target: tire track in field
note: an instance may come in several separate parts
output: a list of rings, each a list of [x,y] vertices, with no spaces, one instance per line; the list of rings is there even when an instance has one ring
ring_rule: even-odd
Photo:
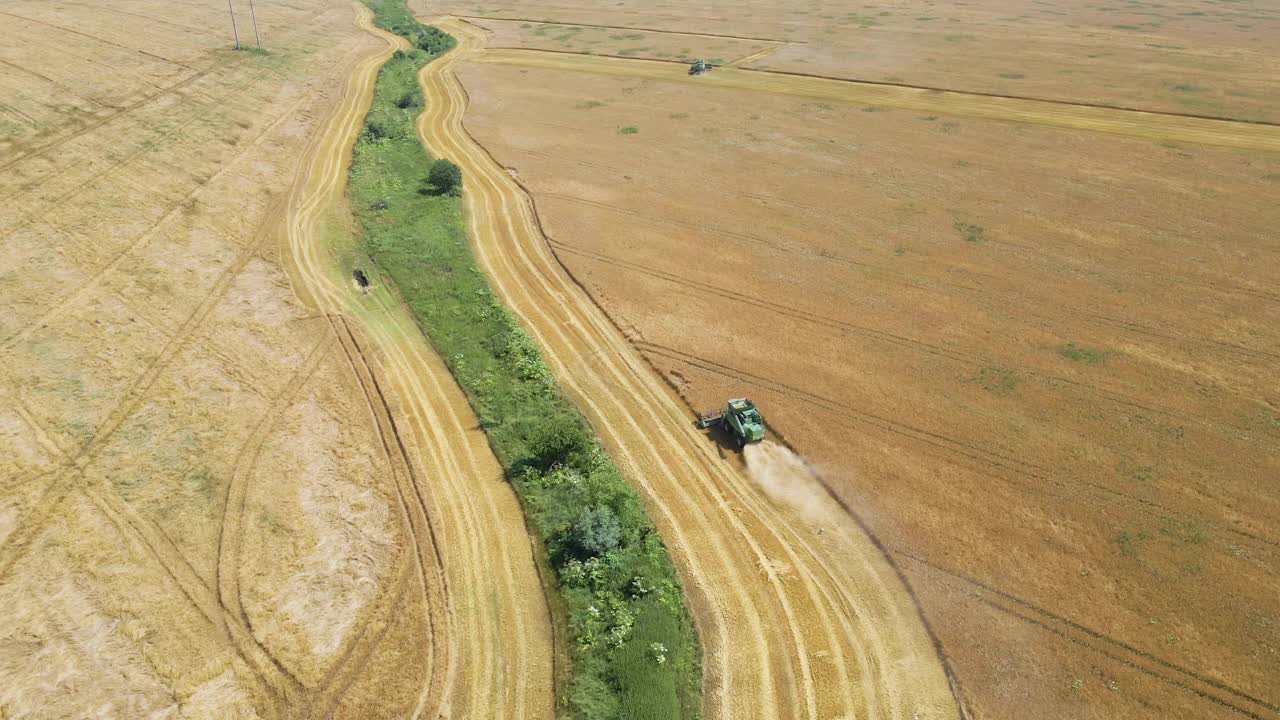
[[[789,319],[808,323],[833,330],[840,334],[860,336],[941,358],[954,363],[972,366],[988,366],[999,365],[993,359],[970,354],[963,351],[939,346],[904,336],[823,316],[811,312],[737,292],[729,289],[578,247],[550,238],[550,243],[557,251],[582,257],[592,261],[615,266],[631,272],[648,275],[686,288],[700,294],[709,294],[778,314]],[[1041,379],[1051,386],[1055,384],[1067,385],[1131,408],[1192,423],[1209,424],[1202,419],[1184,416],[1173,411],[1137,401],[1103,387],[1066,378],[1031,369],[1022,369],[1027,376]]]
[[[71,465],[68,472],[47,490],[49,510],[27,519],[18,529],[28,540],[38,534],[62,500],[75,489],[89,496],[117,528],[140,543],[180,590],[183,596],[222,634],[219,643],[237,651],[262,685],[256,696],[278,717],[310,717],[318,701],[328,701],[328,688],[346,685],[325,682],[318,693],[304,686],[260,644],[247,617],[242,625],[237,615],[222,609],[218,592],[207,585],[160,529],[137,516],[127,505],[108,493],[87,486],[81,469],[87,466],[146,396],[153,383],[198,332],[246,264],[258,255],[269,235],[266,222],[253,240],[217,278],[209,292],[129,387],[120,403],[111,411],[85,446],[64,453]],[[371,643],[365,625],[358,625],[348,637],[334,667],[343,667],[351,657],[366,658],[385,630],[385,626]],[[7,570],[16,559],[17,553],[9,553],[0,568]],[[440,584],[422,577],[419,583],[425,591]],[[403,590],[393,587],[388,589],[398,597],[392,604],[398,608]],[[439,602],[429,620],[441,615]],[[326,680],[335,680],[332,671]]]
[[[260,698],[270,704],[296,679],[253,636],[251,630],[217,606],[217,597],[159,526],[138,516],[128,504],[116,496],[104,483],[101,488],[84,473],[89,458],[72,454],[54,446],[53,451],[62,463],[45,474],[55,475],[18,525],[0,546],[0,579],[8,573],[72,493],[77,491],[88,498],[123,537],[139,544],[178,589],[187,602],[204,618],[214,633],[213,643],[236,654],[251,672]],[[28,419],[37,434],[48,434],[37,420]]]
[[[195,70],[189,75],[176,82],[120,108],[108,115],[98,118],[68,134],[57,137],[7,160],[0,165],[0,171],[6,170],[16,164],[33,157],[37,157],[70,141],[89,133],[119,117],[138,109],[162,97],[185,88],[216,70],[229,64],[236,55],[228,54],[211,63],[203,69]],[[295,26],[300,30],[283,32],[277,40],[282,44],[308,25],[311,20],[329,10],[328,6],[320,5],[321,9],[305,19],[299,19]],[[131,52],[135,52],[184,67],[188,66],[136,48],[117,46]],[[54,25],[0,11],[1,15],[7,15],[34,23],[46,25],[68,33],[83,34]],[[95,36],[86,36],[98,40]]]
[[[301,389],[313,377],[335,340],[327,334],[311,351],[301,366],[267,406],[237,455],[223,499],[223,515],[218,529],[214,584],[221,606],[234,614],[239,622],[245,623],[247,617],[241,599],[238,574],[242,543],[243,516],[249,478],[262,447],[283,413],[290,407]]]
[[[221,108],[228,100],[242,95],[266,76],[275,73],[275,69],[242,63],[236,66],[229,58],[214,63],[200,74],[211,78],[215,70],[228,70],[228,74],[243,72],[250,73],[248,78],[213,98],[204,100],[183,96],[182,109],[192,111],[188,117],[158,136],[140,144],[137,148],[118,160],[108,161],[102,170],[94,172],[65,192],[45,202],[43,207],[33,210],[2,231],[5,239],[18,230],[37,219],[42,219],[55,208],[97,180],[119,170],[151,152],[191,125],[206,119],[205,112],[211,108]],[[304,92],[301,98],[283,112],[231,160],[224,162],[218,173],[202,181],[176,204],[180,204],[198,193],[248,150],[260,143],[264,134],[278,127],[311,93]],[[80,165],[72,163],[43,175],[38,181],[29,181],[9,197],[14,200],[30,194],[65,173],[85,169]],[[98,123],[82,129],[82,133],[91,131],[125,113],[139,108],[148,103],[147,99],[136,106],[129,106]],[[339,82],[342,62],[340,66],[316,84],[322,86]],[[160,97],[166,93],[155,93],[150,100]]]
[[[79,479],[85,482],[81,490],[109,522],[118,529],[123,537],[134,540],[178,589],[187,602],[205,619],[218,644],[236,654],[249,667],[258,686],[258,697],[280,714],[282,698],[302,684],[258,639],[248,625],[237,622],[233,616],[218,604],[217,596],[162,529],[140,516],[108,487],[98,487],[82,473]]]
[[[1185,513],[1149,500],[1112,489],[1100,484],[1080,480],[1055,478],[1049,470],[1022,460],[990,451],[977,445],[860,410],[838,401],[778,381],[658,344],[640,341],[636,343],[643,351],[697,367],[702,370],[759,386],[868,425],[885,432],[930,446],[950,458],[963,457],[985,470],[997,470],[1008,480],[1011,474],[1033,482],[1031,487],[1040,488],[1045,483],[1064,489],[1070,486],[1082,487],[1093,493],[1107,496],[1108,501],[1120,501],[1134,507],[1137,511],[1158,517],[1192,517],[1206,526],[1224,534],[1232,534],[1251,542],[1265,545],[1263,552],[1271,552],[1280,547],[1280,541]]]
[[[371,630],[369,622],[361,623],[345,639],[341,652],[317,688],[304,688],[257,642],[252,625],[236,598],[234,613],[222,604],[222,595],[198,575],[163,532],[137,516],[108,491],[80,487],[121,531],[141,544],[187,599],[218,630],[233,642],[248,666],[260,676],[272,667],[284,678],[268,678],[266,690],[256,694],[273,717],[332,717],[345,691],[364,673],[365,663],[396,624],[383,622]],[[411,487],[396,483],[400,504],[418,562],[403,566],[417,572],[416,583],[423,598],[419,612],[424,612],[434,640],[427,647],[426,671],[415,715],[449,715],[445,683],[453,667],[444,641],[458,635],[447,601],[447,586],[440,568],[439,543],[435,540],[425,506],[421,481],[414,480]],[[85,447],[62,454],[75,457],[75,464],[45,492],[58,491],[57,500],[61,500],[83,474],[78,468],[86,466],[142,400],[159,375],[198,332],[244,265],[256,255],[267,236],[262,233],[215,281],[210,291],[132,384]],[[384,56],[357,68],[352,81],[358,92],[349,92],[335,112],[338,128],[355,127],[362,116],[377,68]],[[404,443],[395,428],[390,405],[370,373],[379,401],[379,431],[386,443],[385,423],[389,423],[396,448],[394,452],[410,475],[414,472]],[[510,685],[523,696],[546,697],[544,714],[531,707],[528,717],[551,716],[551,680],[528,689],[516,687],[524,675],[517,669],[506,674],[517,679]],[[391,582],[380,596],[388,598],[386,616],[397,617],[408,607],[403,600],[409,582]],[[528,602],[526,588],[514,588],[503,597],[536,613],[537,604]],[[476,576],[490,572],[486,565],[497,565],[494,550],[488,556],[466,565]],[[322,155],[324,170],[345,165],[345,152]],[[534,594],[540,592],[525,536],[517,534],[525,550]],[[306,181],[316,176],[308,172],[291,198],[311,199]],[[19,528],[19,534],[37,534],[43,523],[26,522]],[[516,660],[523,659],[528,644],[518,641],[506,643],[517,649]],[[345,173],[330,173],[324,177],[337,180],[339,190]],[[347,337],[359,355],[359,349],[349,331],[338,338]],[[508,627],[519,627],[520,614],[517,610],[515,622],[508,619]],[[510,523],[492,522],[494,528],[510,527]],[[323,356],[318,348],[311,358],[316,362]],[[503,618],[492,618],[490,627],[498,626]],[[44,506],[51,510],[61,503],[54,501]],[[410,646],[408,652],[423,652],[423,648]],[[359,16],[367,28],[367,11]],[[475,716],[490,715],[478,707]],[[505,708],[504,698],[491,698]],[[7,553],[16,546],[7,543],[4,549]],[[487,687],[477,693],[487,699]],[[5,568],[12,564],[6,557]]]
[[[561,193],[539,193],[539,197],[582,205],[606,212],[630,216],[640,222],[659,227],[666,225],[718,236],[736,242],[751,242],[785,254],[798,254],[815,258],[822,262],[837,263],[856,268],[898,284],[915,289],[933,290],[935,284],[982,297],[991,297],[992,293],[967,284],[933,279],[927,284],[910,282],[908,273],[882,266],[842,257],[820,255],[804,248],[764,239],[751,234],[712,225],[706,225],[677,220],[660,220],[638,211]],[[1234,354],[1248,361],[1270,363],[1280,359],[1280,354],[1203,336],[1190,336],[1155,332],[1147,326],[1091,313],[1083,313],[1077,318],[1083,322],[1104,325],[1126,332],[1143,334],[1173,343],[1172,347],[1179,347],[1189,343]],[[1280,303],[1280,295],[1243,286],[1196,282],[1179,277],[1178,284],[1194,287],[1206,293],[1225,295],[1240,295],[1273,303]],[[1004,244],[1026,255],[1044,257],[1034,247],[994,239],[990,242]],[[1167,278],[1150,271],[1135,269],[1127,273],[1154,281],[1167,282]],[[552,238],[552,243],[568,251],[588,254],[594,251],[558,242]],[[520,153],[560,160],[564,157],[521,148]],[[624,263],[628,261],[595,253],[594,257],[602,262]],[[581,164],[617,171],[614,167],[577,160]],[[1057,318],[1033,313],[1029,316],[1053,323]],[[743,193],[744,198],[763,199],[758,195]],[[779,202],[779,198],[767,198],[772,202]],[[646,267],[644,272],[658,272]]]
[[[418,611],[426,614],[430,653],[424,657],[423,688],[438,688],[442,681],[440,675],[449,671],[449,637],[451,618],[448,583],[443,571],[439,540],[430,520],[423,511],[414,480],[414,468],[385,395],[346,321],[331,315],[327,319],[360,386],[391,472],[403,531],[409,539],[409,550],[414,560],[409,565],[416,574],[418,597],[421,604]],[[367,622],[356,629],[321,682],[314,687],[302,717],[334,717],[336,708],[349,688],[361,677],[366,661],[387,636],[394,623],[381,623],[376,634],[370,636]],[[406,575],[391,603],[389,612],[395,617],[413,608],[406,608],[403,599],[409,583]]]
[[[296,293],[328,316],[371,407],[380,419],[381,436],[406,469],[396,487],[416,537],[429,543],[437,577],[423,577],[441,597],[429,620],[440,627],[431,641],[436,658],[431,675],[421,682],[412,717],[464,716],[502,718],[552,718],[553,711],[550,621],[519,506],[462,393],[401,304],[385,288],[359,293],[324,243],[320,230],[328,213],[341,206],[350,153],[373,93],[377,70],[394,50],[409,47],[403,39],[373,28],[369,10],[356,6],[359,25],[388,44],[357,71],[343,98],[344,108],[317,144],[291,198],[284,236]],[[315,710],[332,713],[340,702],[341,689]],[[350,686],[354,681],[355,667],[333,680]]]
[[[52,28],[68,35],[75,35],[128,52],[139,52],[138,48],[127,46],[87,33],[43,20],[28,17],[0,10],[0,15],[5,15],[15,19]],[[181,63],[156,55],[150,55],[176,65],[181,65]]]
[[[951,359],[962,360],[965,356],[962,352],[943,349],[920,341],[829,318],[779,303],[763,300],[706,282],[696,280],[552,239],[551,243],[559,250],[583,256],[595,261],[652,276],[698,291],[705,292],[820,325],[902,343],[909,343],[929,350],[950,353]],[[1129,321],[1086,312],[1078,319],[1126,332],[1158,338],[1176,348],[1191,344],[1233,355],[1238,359],[1268,367],[1280,360],[1280,354],[1202,336],[1191,337]],[[559,194],[547,194],[546,197],[638,216],[646,221],[653,222],[634,211],[628,211],[601,203]],[[1156,409],[1093,386],[1089,386],[1109,399],[1151,412],[1176,415],[1173,411]],[[749,235],[713,229],[715,233],[734,240],[757,241]],[[955,283],[945,283],[950,287],[983,296],[990,295],[978,289]],[[840,259],[840,262],[893,274],[865,263]],[[1078,385],[1083,383],[1037,373],[1052,380]],[[1032,317],[1052,322],[1054,318],[1031,313]],[[771,243],[758,241],[784,252],[790,252]],[[1220,293],[1228,291],[1210,286],[1205,287]],[[903,281],[909,287],[920,287]]]
[[[146,230],[112,258],[109,262],[80,283],[73,291],[51,303],[45,312],[8,337],[0,340],[0,350],[7,349],[28,338],[38,329],[61,316],[77,301],[96,288],[131,256],[146,246],[161,232],[168,221],[182,212],[187,201],[200,195],[212,182],[231,170],[246,153],[258,147],[264,138],[290,118],[296,108],[310,98],[305,94],[292,104],[271,123],[238,154],[207,179],[198,185],[178,201]],[[77,192],[97,177],[88,179],[74,190]],[[14,228],[10,235],[25,225],[25,221]],[[61,203],[59,199],[51,208]],[[73,192],[67,194],[64,198],[72,196]]]
[[[579,404],[632,481],[640,487],[682,575],[705,650],[705,710],[708,717],[813,717],[852,713],[902,718],[918,711],[954,717],[958,711],[937,656],[897,576],[846,515],[840,514],[841,529],[828,544],[817,542],[795,516],[772,505],[693,430],[687,414],[645,362],[557,263],[542,235],[530,202],[519,187],[461,127],[467,99],[452,70],[483,41],[474,27],[450,19],[439,24],[460,39],[459,48],[426,67],[419,78],[429,102],[418,132],[435,153],[463,166],[473,243],[480,263],[497,290],[539,342],[560,383]]]
[[[525,49],[494,49],[473,54],[474,61],[556,70],[586,72],[685,83],[700,83],[707,87],[742,90],[889,107],[980,119],[1038,125],[1063,129],[1105,133],[1153,140],[1213,145],[1240,149],[1280,152],[1280,126],[1243,121],[1191,116],[1082,104],[841,79],[770,71],[725,67],[703,76],[688,76],[683,66],[663,61],[572,54]]]
[[[786,41],[773,41],[779,43],[772,47],[766,48],[728,62],[723,65],[725,67],[737,67],[753,61],[757,60],[791,46],[794,43]]]
[[[948,583],[966,587],[972,595],[985,604],[1030,624],[1034,625],[1137,671],[1256,720],[1280,716],[1280,702],[1263,698],[1191,669],[1186,668],[1120,640],[1075,622],[1065,617],[964,574],[940,565],[910,552],[894,549],[893,553],[945,578]]]

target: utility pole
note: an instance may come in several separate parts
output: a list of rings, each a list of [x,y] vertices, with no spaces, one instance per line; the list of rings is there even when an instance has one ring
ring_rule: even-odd
[[[256,15],[254,8],[253,0],[249,0],[252,22],[254,30],[256,44],[258,49],[261,50],[261,44],[256,21]]]
[[[241,47],[238,37],[238,32],[235,21],[234,10],[232,4],[232,0],[228,0],[228,4],[233,30],[233,35],[235,39],[235,49],[240,51]]]

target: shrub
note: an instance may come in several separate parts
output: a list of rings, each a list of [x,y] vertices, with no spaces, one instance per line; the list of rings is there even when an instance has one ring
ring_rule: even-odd
[[[370,118],[366,123],[365,130],[366,137],[374,141],[389,139],[396,135],[395,129],[385,122],[377,119]]]
[[[527,442],[529,453],[527,465],[544,472],[561,465],[579,464],[579,460],[591,450],[591,444],[581,423],[571,416],[560,415],[552,418],[543,418],[537,422]]]
[[[583,509],[575,522],[570,534],[570,542],[582,554],[588,556],[600,556],[618,547],[622,539],[622,530],[618,518],[608,506],[597,506]]]
[[[461,189],[462,177],[459,167],[447,159],[439,158],[431,166],[428,177],[428,182],[433,185],[439,194],[456,194]]]
[[[424,102],[422,94],[420,90],[413,90],[402,95],[396,102],[396,106],[401,109],[418,108],[423,107]]]

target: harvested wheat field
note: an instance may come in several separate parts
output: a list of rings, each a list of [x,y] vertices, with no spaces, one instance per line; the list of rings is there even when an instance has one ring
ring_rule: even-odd
[[[0,16],[0,568],[0,718],[635,718],[668,708],[702,718],[1237,718],[1280,720],[1280,201],[1280,11],[1261,0],[1175,0],[1171,3],[831,4],[419,0],[412,10],[456,39],[418,27],[399,0],[305,0],[174,7],[154,0],[11,1]],[[694,427],[694,413],[746,395],[763,409],[770,437],[754,445]],[[546,511],[547,497],[606,503]]]
[[[384,288],[362,295],[343,266],[346,168],[378,68],[398,44],[373,27],[364,6],[315,0],[285,5],[258,2],[256,22],[266,53],[234,52],[224,6],[191,7],[178,14],[164,2],[8,3],[3,31],[4,103],[0,286],[0,503],[0,717],[51,717],[552,717],[552,657],[549,618],[520,509],[461,392]],[[253,30],[237,2],[241,41],[253,43]]]
[[[1260,3],[1127,8],[971,6],[952,20],[941,7],[814,7],[808,20],[771,6],[594,6],[426,3],[418,11],[469,18],[449,31],[475,37],[455,71],[469,105],[458,121],[504,172],[471,189],[473,213],[483,212],[479,195],[516,182],[528,193],[551,254],[692,410],[716,407],[727,397],[750,395],[778,435],[808,462],[844,508],[862,521],[906,580],[973,717],[1280,718],[1280,582],[1277,577],[1280,457],[1279,351],[1280,128],[1262,84],[1280,80],[1274,52],[1280,17]],[[1015,91],[1012,78],[975,79],[997,55],[958,50],[957,41],[878,20],[822,23],[817,13],[870,17],[938,14],[948,30],[1002,48],[1036,45],[1011,72],[1065,71]],[[659,53],[681,54],[691,33],[792,41],[784,50],[695,78]],[[823,493],[754,473],[781,519],[820,541],[859,528],[812,520]],[[591,376],[611,373],[618,388],[629,382],[586,351],[563,361],[596,426],[607,429],[612,406]],[[579,41],[595,28],[678,35],[650,54]],[[535,242],[519,265],[492,260],[494,276],[511,275],[508,303],[543,308],[557,301],[525,298],[518,276],[544,261]],[[568,315],[553,322],[526,316],[553,349],[594,321]],[[678,492],[656,485],[646,495],[679,559],[681,517],[661,519]],[[919,44],[901,63],[852,60],[907,35]],[[714,614],[698,596],[694,551],[684,560],[704,643]],[[1179,88],[1156,89],[1156,56],[1182,68]],[[1116,37],[1134,14],[1168,16],[1138,25],[1142,46]],[[838,578],[857,574],[837,553],[825,567]],[[751,66],[832,76],[829,80],[745,70]],[[1100,58],[1057,55],[1066,46],[1099,48]],[[779,449],[747,448],[747,471]],[[787,53],[830,67],[788,67]],[[823,716],[791,705],[779,717]],[[707,683],[714,683],[713,643],[708,643]],[[862,707],[857,716],[896,716]],[[538,292],[571,297],[553,284]],[[610,441],[626,448],[625,429]]]

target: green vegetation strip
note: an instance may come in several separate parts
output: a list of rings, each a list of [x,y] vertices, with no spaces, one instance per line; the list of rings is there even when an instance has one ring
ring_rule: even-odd
[[[374,102],[354,151],[350,190],[354,215],[363,233],[364,246],[385,281],[388,276],[467,395],[553,566],[560,598],[550,603],[561,610],[570,637],[572,668],[566,686],[557,690],[561,711],[581,720],[697,718],[700,709],[700,669],[698,645],[674,568],[634,488],[622,476],[572,404],[561,395],[534,342],[494,294],[471,253],[451,164],[430,159],[416,137],[415,120],[424,102],[416,79],[419,69],[454,43],[450,36],[417,23],[400,0],[367,0],[381,26],[413,41],[417,49],[396,53],[380,72]]]

